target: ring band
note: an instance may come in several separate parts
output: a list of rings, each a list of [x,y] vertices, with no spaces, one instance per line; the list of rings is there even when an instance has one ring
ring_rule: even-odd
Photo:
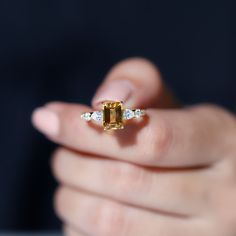
[[[140,118],[146,115],[146,111],[143,109],[128,109],[123,107],[123,102],[119,101],[105,101],[103,102],[102,103],[103,109],[100,111],[85,112],[81,114],[81,118],[86,121],[90,121],[93,120],[97,122],[102,122],[104,130],[112,130],[123,129],[124,127],[124,123],[128,120],[136,118]]]

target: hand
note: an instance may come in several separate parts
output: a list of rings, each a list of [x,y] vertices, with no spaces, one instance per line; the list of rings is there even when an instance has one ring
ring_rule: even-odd
[[[65,231],[67,235],[114,236],[176,236],[180,235],[197,236],[236,236],[236,126],[235,117],[227,111],[219,107],[211,105],[200,105],[180,109],[178,104],[164,84],[157,69],[148,61],[141,59],[131,59],[123,62],[114,67],[110,72],[93,100],[93,107],[98,108],[99,102],[105,99],[116,100],[124,100],[126,105],[130,107],[153,107],[147,110],[150,119],[144,124],[138,124],[134,122],[126,126],[124,130],[117,131],[112,135],[90,126],[79,117],[81,113],[92,108],[81,105],[60,103],[51,103],[42,108],[37,109],[33,115],[33,124],[51,140],[62,145],[55,153],[52,164],[54,174],[60,183],[60,187],[56,194],[55,203],[56,210],[65,225]]]

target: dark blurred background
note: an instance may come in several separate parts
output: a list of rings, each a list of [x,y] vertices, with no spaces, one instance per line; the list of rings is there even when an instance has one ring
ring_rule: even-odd
[[[232,1],[206,1],[124,0],[117,1],[107,0],[92,1],[84,0],[0,0],[0,102],[1,106],[0,165],[0,230],[14,230],[25,229],[34,230],[55,229],[59,228],[59,222],[54,215],[52,205],[53,194],[56,184],[51,175],[49,166],[50,154],[55,147],[41,135],[36,132],[31,125],[30,120],[31,113],[34,108],[52,100],[59,100],[89,104],[95,90],[113,64],[127,57],[137,56],[146,57],[158,65],[164,76],[165,80],[184,104],[190,104],[198,102],[213,102],[224,106],[233,111],[236,107],[236,89],[234,56],[235,11]]]

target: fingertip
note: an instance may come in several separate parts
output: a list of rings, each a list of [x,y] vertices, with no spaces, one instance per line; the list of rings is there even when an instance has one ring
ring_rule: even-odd
[[[40,107],[36,109],[35,109],[32,114],[31,119],[33,126],[38,130],[48,136],[54,136],[58,134],[59,130],[59,119],[56,113],[53,111],[45,107]]]
[[[101,86],[96,93],[92,100],[92,105],[93,107],[98,109],[101,108],[101,105],[103,101],[111,100],[112,101],[122,101],[124,104],[128,102],[128,101],[131,97],[135,89],[133,84],[130,80],[126,79],[114,79],[116,80],[108,81]]]

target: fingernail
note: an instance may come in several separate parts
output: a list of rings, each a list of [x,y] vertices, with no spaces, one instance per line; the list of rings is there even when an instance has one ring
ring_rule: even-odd
[[[37,129],[43,133],[48,136],[54,136],[58,134],[59,130],[59,119],[56,113],[47,108],[41,107],[43,108],[38,108],[33,112],[32,117],[32,122],[36,129]]]
[[[92,101],[93,106],[96,107],[100,105],[101,103],[102,102],[106,100],[118,101],[122,101],[125,103],[127,102],[131,95],[134,88],[133,84],[128,80],[123,80],[116,80],[109,82],[111,83],[106,84],[100,89],[97,92],[94,97]]]

